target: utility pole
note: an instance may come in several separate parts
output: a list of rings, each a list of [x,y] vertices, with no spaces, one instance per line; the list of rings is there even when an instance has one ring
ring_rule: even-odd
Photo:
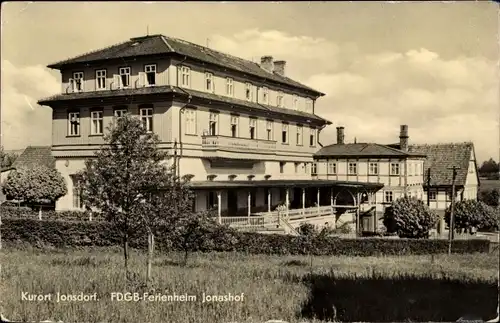
[[[453,173],[452,176],[452,182],[451,203],[450,214],[449,235],[449,242],[448,253],[451,254],[451,247],[452,241],[454,238],[454,217],[455,197],[455,183],[457,172],[457,170],[461,168],[460,167],[454,166],[450,168],[447,169],[451,169]]]
[[[427,206],[430,206],[430,193],[431,175],[431,168],[429,167],[428,169],[426,182],[427,190]]]

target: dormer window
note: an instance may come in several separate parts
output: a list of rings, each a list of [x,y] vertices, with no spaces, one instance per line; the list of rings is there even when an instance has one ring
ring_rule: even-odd
[[[205,73],[205,87],[206,91],[210,92],[214,92],[214,88],[213,75],[212,73]]]
[[[279,107],[283,107],[284,105],[284,97],[283,92],[278,92],[277,99],[277,106]]]
[[[306,99],[306,101],[305,112],[310,113],[314,112],[313,111],[312,106],[312,100],[310,99]]]
[[[106,89],[106,70],[104,69],[102,70],[96,70],[96,89],[98,90],[102,90]]]
[[[252,99],[252,85],[250,83],[246,83],[245,86],[245,94],[246,100],[251,101]]]
[[[73,75],[72,84],[73,92],[82,92],[83,90],[84,73],[82,72],[74,72]]]
[[[269,89],[265,87],[263,88],[262,89],[262,103],[265,104],[269,104]]]
[[[226,94],[229,96],[233,96],[234,92],[234,87],[233,83],[234,83],[232,78],[227,78],[226,81]]]
[[[130,82],[131,68],[129,67],[122,67],[124,68],[119,68],[119,74],[120,88],[126,88],[130,86]]]
[[[146,81],[146,86],[152,86],[156,85],[156,68],[157,68],[156,64],[145,65]]]
[[[181,86],[189,88],[190,86],[190,68],[185,66],[182,66],[181,69]]]

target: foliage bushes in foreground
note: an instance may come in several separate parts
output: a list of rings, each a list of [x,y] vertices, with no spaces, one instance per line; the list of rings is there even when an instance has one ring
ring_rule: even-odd
[[[389,233],[397,233],[400,238],[428,238],[430,230],[435,227],[439,218],[437,214],[426,205],[423,201],[413,197],[406,197],[406,196],[393,201],[390,207],[386,208],[384,215],[383,222]]]
[[[446,253],[448,249],[448,240],[412,239],[383,239],[377,238],[343,239],[320,235],[313,238],[309,237],[273,234],[263,234],[235,231],[226,227],[212,226],[201,232],[202,238],[189,245],[189,251],[216,252],[229,252],[233,251],[254,254],[298,255],[339,255],[360,256],[385,255],[413,255]],[[54,247],[58,248],[73,247],[101,247],[120,246],[121,238],[118,231],[114,229],[112,224],[107,222],[78,222],[25,219],[8,219],[2,219],[2,239],[5,243],[14,245],[26,243],[36,247]],[[455,240],[452,246],[452,252],[459,253],[489,252],[490,240]],[[171,241],[169,232],[165,231],[164,235],[156,237],[157,248],[161,251],[173,250],[184,251],[181,241]],[[147,249],[147,236],[143,233],[138,233],[129,238],[131,248]]]

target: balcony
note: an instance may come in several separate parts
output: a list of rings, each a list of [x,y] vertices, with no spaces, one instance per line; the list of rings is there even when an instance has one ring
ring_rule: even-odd
[[[276,141],[273,141],[254,139],[233,137],[217,135],[213,136],[208,135],[202,137],[202,149],[206,157],[237,158],[252,159],[252,156],[265,154],[264,155],[276,154]]]

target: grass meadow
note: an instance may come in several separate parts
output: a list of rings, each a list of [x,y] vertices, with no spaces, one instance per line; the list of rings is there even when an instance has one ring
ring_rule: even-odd
[[[500,189],[500,180],[489,180],[483,179],[480,181],[480,185],[479,189],[482,191],[497,188],[495,189]]]
[[[179,265],[182,254],[158,255],[154,261],[152,286],[146,288],[143,284],[146,271],[145,254],[133,251],[129,266],[136,276],[128,279],[124,276],[122,256],[119,249],[66,250],[21,250],[8,248],[0,251],[2,270],[0,304],[2,313],[7,319],[23,321],[47,319],[66,322],[180,322],[198,323],[213,322],[263,322],[274,319],[296,322],[328,321],[334,318],[340,321],[454,321],[467,314],[487,319],[495,318],[498,295],[498,251],[486,254],[386,257],[318,257],[296,256],[284,257],[225,253],[193,254],[186,267]],[[133,301],[111,301],[112,292],[128,292],[196,295],[198,300],[189,302]],[[50,301],[22,301],[22,292],[37,294],[61,294],[97,293],[98,301],[80,302],[56,302],[54,298]],[[202,293],[222,295],[230,293],[236,295],[244,294],[242,301],[213,302],[201,303]]]

